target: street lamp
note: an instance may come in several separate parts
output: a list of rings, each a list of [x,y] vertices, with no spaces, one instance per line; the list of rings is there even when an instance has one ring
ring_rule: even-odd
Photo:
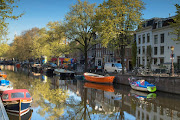
[[[174,50],[174,46],[171,46],[171,53],[172,51],[171,55],[172,65],[172,76],[174,76],[174,67],[173,62],[174,56],[173,52]]]

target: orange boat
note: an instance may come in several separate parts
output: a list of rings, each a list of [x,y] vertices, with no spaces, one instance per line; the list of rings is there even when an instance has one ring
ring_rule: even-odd
[[[7,78],[7,74],[5,72],[1,71],[0,72],[0,77],[2,77],[6,79]]]
[[[87,81],[99,83],[113,83],[113,81],[115,77],[116,76],[105,76],[91,73],[84,73],[84,76]]]
[[[98,89],[109,92],[114,92],[114,88],[113,85],[109,84],[98,84],[94,83],[86,82],[84,85],[85,88],[89,88]]]

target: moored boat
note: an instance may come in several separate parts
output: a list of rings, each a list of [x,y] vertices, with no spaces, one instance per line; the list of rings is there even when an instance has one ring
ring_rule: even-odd
[[[99,83],[113,83],[115,76],[105,76],[91,73],[84,73],[84,76],[87,81]]]
[[[59,75],[62,77],[72,77],[73,78],[75,74],[75,72],[74,71],[70,71],[65,69],[54,69],[54,74]]]
[[[15,114],[19,114],[21,116],[25,114],[29,111],[29,107],[30,107],[32,101],[32,97],[30,95],[29,91],[25,89],[14,89],[12,90],[8,90],[3,92],[1,96],[2,101],[7,112],[10,112]]]
[[[0,92],[2,92],[8,90],[12,90],[13,89],[12,84],[9,80],[6,80],[1,78],[0,83]]]
[[[98,89],[109,92],[114,92],[114,88],[113,85],[109,84],[102,84],[94,83],[86,82],[84,85],[85,88],[89,88]]]
[[[156,86],[152,84],[151,84],[148,82],[142,79],[143,80],[140,80],[132,81],[132,78],[129,78],[130,83],[129,81],[129,83],[132,89],[141,91],[154,92],[156,91]]]
[[[7,74],[4,72],[0,70],[0,77],[2,77],[6,79],[7,78]]]

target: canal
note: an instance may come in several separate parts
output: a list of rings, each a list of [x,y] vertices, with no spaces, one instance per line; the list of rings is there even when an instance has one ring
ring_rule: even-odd
[[[95,120],[180,120],[180,95],[165,93],[161,92],[151,93],[147,93],[133,90],[128,86],[117,84],[110,85],[90,83],[80,79],[73,79],[67,78],[63,80],[58,76],[48,76],[38,73],[34,73],[27,69],[18,69],[13,66],[1,66],[2,70],[6,72],[8,76],[7,79],[11,81],[13,84],[14,89],[28,89],[33,99],[31,110],[26,114],[21,117],[21,120],[28,120],[29,118],[32,120]],[[7,113],[10,120],[19,120],[19,117]]]

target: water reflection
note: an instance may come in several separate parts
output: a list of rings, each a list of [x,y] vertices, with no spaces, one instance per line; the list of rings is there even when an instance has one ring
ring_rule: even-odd
[[[97,119],[127,120],[125,119],[133,120],[137,119],[152,120],[180,120],[180,96],[166,93],[158,92],[150,94],[143,92],[132,90],[130,86],[126,86],[117,84],[111,85],[90,83],[83,80],[72,80],[68,78],[62,80],[59,76],[47,77],[46,75],[42,75],[34,76],[32,72],[28,70],[14,69],[14,71],[10,70],[5,70],[8,75],[8,79],[14,83],[14,88],[24,88],[29,90],[32,95],[34,100],[32,106],[33,111],[31,120],[40,119],[76,119],[80,120],[91,119]]]
[[[130,94],[129,92],[129,96],[135,97],[136,98],[140,100],[140,101],[147,100],[151,100],[156,98],[156,93],[151,93],[138,91],[131,89]]]
[[[17,114],[8,113],[7,111],[7,114],[10,120],[30,120],[32,116],[33,111],[31,108],[27,113],[21,116],[20,116]]]
[[[85,88],[88,88],[99,89],[103,91],[112,92],[114,92],[114,88],[112,84],[100,84],[96,83],[86,82],[84,85]]]

